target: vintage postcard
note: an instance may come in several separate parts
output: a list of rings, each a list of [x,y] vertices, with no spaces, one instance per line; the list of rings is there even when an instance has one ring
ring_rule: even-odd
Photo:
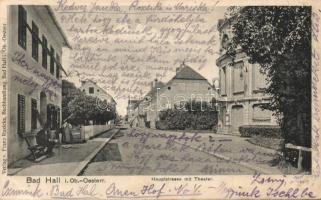
[[[321,199],[320,156],[320,121],[321,113],[320,91],[321,33],[321,1],[313,0],[280,1],[224,0],[54,0],[50,1],[28,0],[11,1],[0,0],[1,65],[0,86],[1,93],[0,180],[0,199],[187,199]]]

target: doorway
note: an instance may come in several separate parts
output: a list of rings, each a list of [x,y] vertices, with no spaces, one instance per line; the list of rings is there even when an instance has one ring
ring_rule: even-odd
[[[232,107],[231,117],[232,133],[233,134],[239,134],[239,128],[243,123],[243,106],[241,105],[236,105]]]
[[[43,126],[44,126],[47,121],[47,98],[45,93],[43,92],[41,92],[40,95],[40,119],[38,119],[42,122],[40,122],[42,127]]]

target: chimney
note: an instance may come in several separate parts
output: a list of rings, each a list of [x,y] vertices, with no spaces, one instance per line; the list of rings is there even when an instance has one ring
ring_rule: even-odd
[[[156,79],[155,77],[154,81],[151,82],[151,90],[155,87],[158,81],[157,77]]]
[[[86,82],[87,81],[81,80],[81,86],[83,86]]]
[[[176,75],[183,67],[187,66],[185,64],[185,60],[183,60],[182,64],[177,68],[176,69]]]

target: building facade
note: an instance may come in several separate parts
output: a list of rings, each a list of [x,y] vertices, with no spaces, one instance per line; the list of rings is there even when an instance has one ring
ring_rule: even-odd
[[[49,6],[33,6],[17,5],[8,7],[8,37],[8,77],[10,81],[8,83],[8,116],[10,120],[8,135],[8,164],[25,157],[29,154],[28,147],[22,136],[29,135],[34,136],[38,131],[46,126],[53,130],[57,129],[61,123],[61,73],[63,73],[63,69],[61,65],[62,49],[65,46],[70,47],[66,38],[61,28],[56,20],[53,12]]]
[[[137,100],[129,99],[128,102],[127,109],[126,107],[127,114],[126,112],[127,117],[127,121],[130,123],[134,123],[133,122],[135,118],[136,115],[137,117],[137,114],[135,114],[135,110],[139,102],[139,100]]]
[[[260,72],[260,66],[257,64],[253,64],[249,63],[248,58],[241,49],[236,50],[236,55],[234,61],[226,54],[225,46],[226,48],[230,39],[233,37],[231,28],[234,18],[229,18],[231,19],[219,20],[218,29],[220,33],[220,57],[217,59],[216,64],[219,69],[219,94],[220,108],[219,117],[218,132],[230,134],[239,134],[239,127],[243,125],[277,125],[276,120],[271,111],[261,109],[259,105],[270,103],[271,97],[263,92],[263,90],[267,85],[266,76]]]
[[[176,73],[174,77],[168,82],[164,84],[155,80],[152,84],[153,86],[151,90],[144,98],[139,104],[138,108],[137,106],[139,116],[138,120],[138,124],[145,126],[149,128],[156,128],[156,123],[159,119],[159,115],[161,111],[168,109],[178,108],[179,109],[184,107],[185,103],[193,100],[198,101],[206,102],[210,102],[214,98],[215,100],[218,96],[212,85],[201,75],[195,71],[190,67],[184,64],[183,64],[178,68],[176,69]],[[144,123],[140,122],[143,120],[146,122]]]
[[[107,102],[113,104],[111,105],[116,106],[116,102],[113,97],[109,94],[103,89],[99,86],[94,81],[90,80],[83,80],[85,81],[81,81],[81,85],[80,90],[85,93],[85,94],[93,97],[102,99],[103,100],[107,100]]]
[[[89,96],[100,99],[100,101],[97,101],[97,106],[98,106],[102,109],[110,109],[116,112],[116,106],[117,104],[113,97],[109,94],[103,89],[99,86],[98,87],[97,83],[91,80],[83,80],[82,82],[81,80],[81,85],[80,90]],[[110,120],[109,119],[108,124],[114,124],[115,122],[115,120]],[[105,107],[106,104],[110,105],[112,107]],[[106,101],[107,104],[102,103],[104,101]]]

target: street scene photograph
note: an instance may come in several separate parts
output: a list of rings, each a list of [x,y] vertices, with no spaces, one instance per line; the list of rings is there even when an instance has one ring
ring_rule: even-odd
[[[314,36],[311,32],[312,6],[219,6],[198,2],[193,5],[178,1],[168,4],[158,1],[144,2],[137,0],[125,5],[113,1],[105,4],[93,2],[82,6],[68,0],[58,0],[56,5],[11,5],[7,7],[7,66],[8,70],[7,115],[8,125],[7,138],[8,176],[105,176],[156,175],[310,175],[312,171],[312,102],[318,98],[311,85],[312,55],[311,44]]]

